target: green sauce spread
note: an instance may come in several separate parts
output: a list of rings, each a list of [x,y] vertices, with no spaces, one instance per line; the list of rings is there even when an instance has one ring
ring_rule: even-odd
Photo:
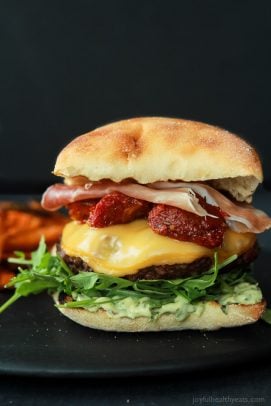
[[[99,309],[105,310],[110,317],[115,318],[126,317],[132,319],[140,317],[146,317],[150,319],[156,319],[165,314],[174,314],[177,320],[185,320],[191,313],[195,313],[200,316],[204,309],[205,301],[199,301],[192,304],[185,298],[181,296],[177,296],[174,301],[164,304],[155,303],[147,297],[140,298],[128,297],[121,299],[117,297],[110,301],[104,297],[96,298],[94,306],[84,306],[84,308],[91,312],[95,312]],[[222,306],[226,306],[230,304],[239,304],[250,305],[258,303],[262,300],[262,293],[259,287],[255,284],[245,282],[241,282],[232,287],[230,292],[222,292],[220,296],[215,300]],[[83,295],[76,295],[75,300],[83,300],[87,297]]]
[[[236,303],[241,304],[252,305],[256,303],[259,303],[262,299],[262,293],[260,289],[256,284],[252,284],[247,282],[243,282],[238,284],[233,287],[231,292],[229,293],[222,293],[218,301],[222,305],[234,304]]]

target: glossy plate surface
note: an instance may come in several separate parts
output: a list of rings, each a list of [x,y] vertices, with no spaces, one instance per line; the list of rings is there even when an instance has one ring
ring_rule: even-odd
[[[199,370],[215,367],[223,367],[233,365],[237,363],[252,363],[254,359],[267,358],[271,353],[271,327],[261,321],[253,325],[238,328],[221,330],[213,332],[205,332],[189,331],[133,334],[123,333],[113,333],[97,331],[79,326],[63,316],[54,308],[52,300],[48,295],[45,294],[22,299],[0,316],[0,374],[70,377],[93,377],[130,376],[142,374],[158,374]],[[261,254],[255,265],[255,272],[266,298],[271,298],[271,232],[262,235],[260,241],[262,248]],[[270,212],[271,202],[270,194],[260,193],[257,206]],[[5,292],[0,294],[0,302],[6,300],[9,294]]]

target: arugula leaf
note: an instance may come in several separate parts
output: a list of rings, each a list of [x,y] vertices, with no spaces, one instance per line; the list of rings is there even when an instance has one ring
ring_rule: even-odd
[[[15,292],[5,303],[1,305],[0,309],[0,313],[2,313],[4,311],[10,306],[14,303],[20,298],[21,298],[21,295],[19,294],[15,291]]]
[[[98,274],[96,274],[92,272],[78,272],[80,273],[76,275],[71,277],[71,280],[76,288],[80,288],[84,290],[88,290],[93,288],[99,278]]]
[[[271,324],[271,308],[266,308],[262,316],[261,315],[261,319],[268,323],[269,324]]]
[[[52,256],[47,250],[44,239],[42,237],[38,249],[31,254],[31,259],[26,260],[24,254],[20,252],[17,252],[19,258],[10,258],[9,262],[28,266],[29,267],[24,269],[20,267],[18,269],[19,273],[7,284],[7,287],[15,287],[15,292],[11,298],[0,307],[0,314],[21,297],[40,293],[43,291],[50,290],[66,291],[68,293],[72,293],[67,275],[68,276],[73,273],[68,268],[64,267],[60,258]]]
[[[42,262],[44,262],[44,257],[47,250],[47,248],[45,242],[44,236],[42,236],[37,250],[33,252],[32,252],[31,256],[32,262],[33,267],[40,266],[42,265]]]

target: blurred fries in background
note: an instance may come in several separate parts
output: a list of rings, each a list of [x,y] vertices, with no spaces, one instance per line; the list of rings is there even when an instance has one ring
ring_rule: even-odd
[[[4,287],[15,274],[16,266],[8,263],[6,258],[14,256],[14,251],[23,251],[27,256],[38,247],[41,236],[44,236],[48,247],[50,248],[59,241],[63,228],[68,220],[64,215],[54,212],[48,212],[42,209],[38,201],[31,201],[27,203],[6,202],[4,201],[0,203],[0,289]]]

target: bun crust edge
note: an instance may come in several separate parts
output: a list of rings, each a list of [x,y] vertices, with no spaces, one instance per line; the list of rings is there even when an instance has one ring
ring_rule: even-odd
[[[126,317],[118,318],[110,317],[105,310],[100,309],[95,312],[90,312],[82,308],[58,308],[62,314],[75,322],[86,327],[107,331],[124,332],[144,332],[190,330],[216,330],[225,327],[235,327],[253,323],[257,321],[261,316],[266,306],[265,301],[252,305],[239,305],[235,304],[229,305],[227,315],[222,311],[220,305],[214,301],[210,301],[205,304],[203,312],[200,316],[194,313],[189,316],[183,321],[179,321],[171,314],[164,314],[156,320],[150,320],[145,317],[139,317],[135,319],[131,319]],[[56,295],[54,297],[55,302],[58,303]]]
[[[203,181],[226,178],[226,182],[222,181],[217,186],[230,192],[237,190],[235,197],[248,201],[258,185],[263,179],[261,163],[258,155],[254,148],[244,140],[234,134],[220,128],[200,122],[181,119],[161,117],[139,117],[120,121],[103,126],[76,138],[63,149],[58,156],[54,170],[54,174],[65,178],[68,180],[77,177],[84,177],[92,181],[108,179],[118,182],[128,179],[133,179],[139,183],[144,184],[160,181],[176,180],[191,181]]]

